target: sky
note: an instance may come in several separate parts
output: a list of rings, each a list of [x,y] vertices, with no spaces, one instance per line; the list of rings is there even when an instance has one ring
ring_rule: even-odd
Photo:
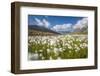
[[[70,31],[70,32],[76,29],[81,29],[83,27],[88,25],[88,22],[87,17],[80,17],[66,16],[56,16],[42,15],[28,15],[28,25],[33,25],[34,26],[35,25],[40,26],[51,29],[51,30],[58,31]]]

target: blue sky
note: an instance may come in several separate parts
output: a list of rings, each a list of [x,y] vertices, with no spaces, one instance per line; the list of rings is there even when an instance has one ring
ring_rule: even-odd
[[[65,31],[69,31],[74,29],[70,28],[71,27],[77,26],[75,25],[78,24],[77,27],[80,26],[81,28],[83,20],[86,24],[87,18],[85,17],[79,17],[65,16],[54,16],[40,15],[28,15],[28,25],[32,25],[35,26],[33,25],[43,26],[47,28],[55,30],[54,29],[57,31],[57,29],[62,30],[64,29]],[[64,28],[65,26],[66,28],[67,29]]]

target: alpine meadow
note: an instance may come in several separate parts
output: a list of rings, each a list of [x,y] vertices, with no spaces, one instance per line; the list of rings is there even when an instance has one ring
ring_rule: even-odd
[[[65,16],[58,16],[42,15],[28,15],[28,60],[50,60],[69,59],[73,59],[88,58],[88,18],[86,17],[81,17]]]

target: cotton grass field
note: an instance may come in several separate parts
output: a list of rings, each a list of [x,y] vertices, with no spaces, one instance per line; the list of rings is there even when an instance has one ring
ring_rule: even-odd
[[[65,59],[74,59],[87,58],[88,56],[88,40],[87,35],[77,35],[79,34],[74,35],[70,35],[66,34],[68,35],[62,35],[46,36],[29,36],[28,39],[28,53],[29,51],[28,55],[29,53],[28,58],[30,60],[50,60]]]

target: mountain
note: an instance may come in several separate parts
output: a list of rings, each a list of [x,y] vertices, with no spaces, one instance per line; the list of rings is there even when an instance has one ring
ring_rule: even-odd
[[[50,35],[55,34],[61,34],[59,33],[54,31],[42,26],[32,25],[28,25],[29,35],[34,35],[32,34],[37,35],[38,33],[41,34],[47,34],[45,35],[50,34],[52,34]]]
[[[80,29],[79,28],[74,30],[74,32],[84,33],[88,33],[88,26],[86,26]]]
[[[81,32],[88,32],[88,26],[84,27],[81,29]]]
[[[68,34],[72,32],[73,31],[57,31],[61,34]]]
[[[35,36],[39,35],[37,36],[42,35],[40,36],[49,35],[55,35],[68,34],[87,34],[88,32],[88,26],[86,26],[80,29],[81,28],[74,29],[76,30],[68,31],[55,31],[51,29],[41,26],[35,25],[28,25],[28,31],[29,33],[27,34],[34,36]]]

